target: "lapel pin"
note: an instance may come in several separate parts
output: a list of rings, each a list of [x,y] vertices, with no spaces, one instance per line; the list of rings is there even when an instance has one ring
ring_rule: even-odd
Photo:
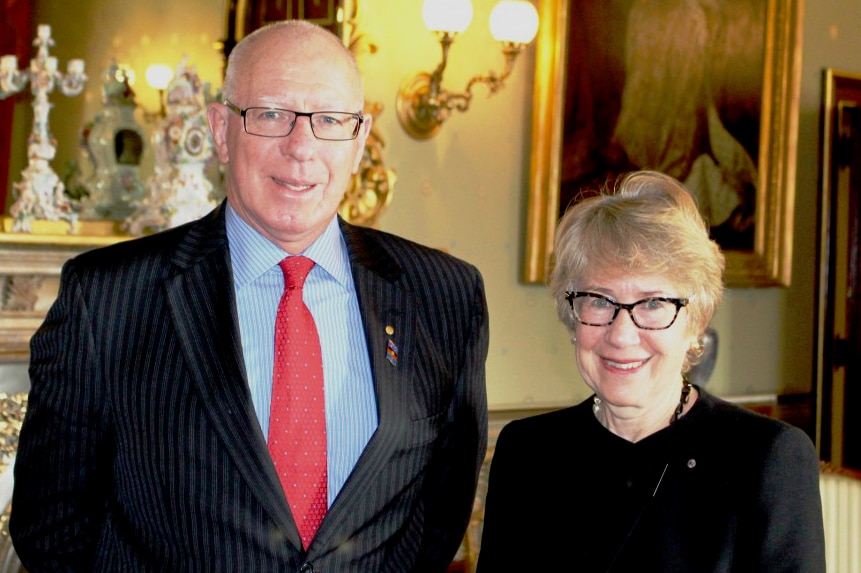
[[[398,349],[394,342],[390,338],[387,343],[386,358],[393,366],[397,366],[398,360]]]

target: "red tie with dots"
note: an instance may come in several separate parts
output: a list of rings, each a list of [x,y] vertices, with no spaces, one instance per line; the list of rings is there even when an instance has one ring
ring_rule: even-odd
[[[288,502],[298,527],[304,548],[308,548],[327,510],[327,469],[323,371],[319,339],[314,319],[302,299],[302,289],[307,275],[315,263],[306,257],[290,256],[278,263],[284,275],[285,288],[276,315],[274,365],[268,446]]]

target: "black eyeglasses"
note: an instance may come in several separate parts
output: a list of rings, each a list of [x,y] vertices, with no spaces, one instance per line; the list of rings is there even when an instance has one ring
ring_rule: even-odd
[[[582,324],[592,326],[606,326],[613,323],[621,309],[627,310],[637,328],[648,330],[661,330],[669,328],[676,320],[679,310],[688,304],[689,299],[685,298],[655,297],[648,297],[629,304],[620,303],[604,295],[588,292],[575,292],[569,291],[565,293],[565,298],[570,304],[575,317]]]
[[[301,112],[277,108],[259,107],[240,108],[228,100],[224,100],[224,106],[243,117],[244,130],[249,134],[264,137],[285,137],[290,135],[299,117],[308,117],[313,135],[318,139],[330,141],[343,141],[355,139],[359,132],[359,128],[364,119],[361,113],[337,112],[333,111]]]

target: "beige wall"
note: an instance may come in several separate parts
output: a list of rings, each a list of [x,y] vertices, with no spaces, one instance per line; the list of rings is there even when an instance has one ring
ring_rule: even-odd
[[[491,342],[488,363],[488,390],[491,408],[570,404],[589,395],[576,370],[567,334],[555,318],[553,307],[544,286],[519,284],[530,143],[534,46],[525,51],[505,89],[489,99],[483,86],[476,87],[471,110],[453,115],[436,138],[421,142],[410,139],[397,124],[394,99],[401,80],[417,71],[431,71],[438,63],[439,49],[432,35],[422,27],[420,0],[362,0],[363,30],[378,47],[377,54],[361,56],[369,100],[382,102],[385,111],[375,120],[386,143],[385,161],[398,175],[394,198],[379,227],[440,248],[475,263],[485,275],[491,316]],[[856,0],[808,0],[804,18],[802,77],[792,287],[730,290],[713,323],[720,336],[720,354],[709,388],[720,395],[805,392],[811,388],[814,342],[816,218],[818,190],[818,146],[821,70],[827,66],[861,73],[861,4]],[[86,97],[71,98],[55,95],[51,125],[60,142],[55,169],[74,156],[78,125],[99,110],[99,75],[112,55],[134,67],[140,76],[138,93],[146,106],[155,107],[155,96],[142,80],[144,67],[153,60],[176,64],[185,52],[206,81],[219,82],[222,61],[209,45],[224,34],[224,3],[204,0],[132,2],[117,0],[81,0],[72,10],[66,0],[37,0],[37,22],[53,25],[61,68],[72,57],[85,57],[91,78]],[[495,0],[473,0],[475,12],[472,26],[455,43],[444,85],[452,91],[462,91],[470,75],[500,69],[502,61],[485,24]],[[26,136],[30,116],[19,106],[15,128]],[[21,143],[12,162],[14,174],[25,164]]]

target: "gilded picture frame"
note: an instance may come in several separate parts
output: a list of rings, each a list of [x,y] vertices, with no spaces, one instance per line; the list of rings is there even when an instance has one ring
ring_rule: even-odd
[[[763,65],[756,195],[752,249],[724,249],[727,257],[726,284],[729,288],[790,286],[791,269],[801,56],[802,0],[763,0],[765,7],[763,38]],[[525,283],[543,283],[548,279],[553,259],[553,238],[560,211],[561,156],[568,59],[567,47],[572,3],[579,0],[543,0],[538,4],[541,26],[537,37],[533,107],[531,156],[525,225],[524,257],[521,280]]]

